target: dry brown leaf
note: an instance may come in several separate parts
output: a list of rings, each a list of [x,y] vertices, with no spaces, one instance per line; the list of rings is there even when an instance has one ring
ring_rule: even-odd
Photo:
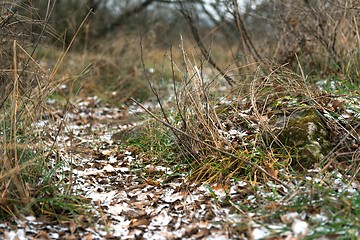
[[[276,179],[278,178],[278,173],[279,171],[275,169],[274,169],[273,165],[267,164],[266,167],[267,172],[273,177]]]
[[[50,240],[50,236],[49,233],[48,233],[44,231],[40,231],[33,239],[36,240]]]
[[[130,227],[144,226],[148,226],[150,223],[151,222],[147,219],[143,218],[139,219],[135,219],[131,220]]]
[[[157,172],[156,166],[154,165],[150,165],[146,170],[146,174],[152,174],[156,172]]]
[[[66,234],[66,235],[61,238],[61,239],[66,240],[76,240],[79,238],[73,235]]]
[[[75,222],[72,218],[69,222],[70,231],[72,235],[73,235],[76,230],[77,227]]]
[[[224,185],[220,183],[218,183],[210,187],[214,190],[228,190],[229,188],[229,186],[228,185]]]
[[[199,232],[193,235],[192,238],[198,239],[202,239],[207,235],[209,234],[209,230],[207,229],[202,229],[200,230],[199,231]]]
[[[159,186],[160,184],[160,182],[156,180],[153,180],[149,178],[148,178],[144,180],[146,181],[145,182],[150,185],[155,186]]]
[[[82,238],[85,240],[93,240],[93,235],[90,233],[86,235]]]

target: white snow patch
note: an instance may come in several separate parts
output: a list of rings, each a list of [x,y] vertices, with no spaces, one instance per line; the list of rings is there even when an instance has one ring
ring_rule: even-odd
[[[291,228],[295,236],[302,236],[300,237],[306,236],[309,232],[309,224],[307,222],[300,220],[295,220],[292,225]]]
[[[263,228],[255,228],[254,230],[253,228],[252,235],[252,239],[256,240],[258,239],[262,239],[268,236],[270,233],[267,229]]]

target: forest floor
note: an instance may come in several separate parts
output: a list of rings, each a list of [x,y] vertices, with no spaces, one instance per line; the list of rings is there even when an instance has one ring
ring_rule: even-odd
[[[56,141],[56,153],[48,157],[56,167],[55,178],[62,178],[71,185],[72,195],[80,196],[83,204],[79,204],[80,210],[75,213],[58,210],[58,216],[45,212],[37,217],[30,215],[20,219],[0,223],[0,238],[11,239],[175,239],[339,239],[355,239],[359,234],[360,198],[359,194],[360,184],[358,179],[350,179],[354,176],[335,169],[323,172],[319,169],[310,169],[300,177],[296,174],[287,176],[285,180],[287,187],[271,181],[264,183],[230,179],[220,184],[194,183],[187,179],[187,172],[180,172],[181,166],[176,169],[167,162],[160,159],[150,159],[133,146],[114,140],[114,134],[136,125],[136,115],[144,111],[134,106],[127,109],[109,107],[96,97],[90,97],[76,102],[70,110],[60,109],[57,103],[50,103],[48,115],[57,116],[56,120],[47,119],[34,125],[34,129],[41,129],[47,133],[46,145],[51,149]],[[62,131],[57,130],[62,126]]]

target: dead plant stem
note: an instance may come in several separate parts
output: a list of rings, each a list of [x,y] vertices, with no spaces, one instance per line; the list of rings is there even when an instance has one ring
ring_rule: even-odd
[[[13,45],[13,82],[14,80],[13,87],[13,92],[12,111],[12,115],[11,119],[12,119],[11,125],[12,131],[11,130],[13,145],[14,143],[14,149],[12,150],[13,154],[14,167],[17,168],[20,166],[18,157],[17,152],[17,123],[18,125],[17,120],[18,103],[19,93],[18,95],[19,86],[18,84],[19,82],[17,66],[17,45],[16,40],[14,40]],[[27,195],[20,175],[14,175],[13,174],[12,179],[19,193],[20,197],[20,199],[24,200],[27,199]]]

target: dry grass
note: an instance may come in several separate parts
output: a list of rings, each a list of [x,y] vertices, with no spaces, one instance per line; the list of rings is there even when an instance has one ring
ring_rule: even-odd
[[[35,23],[46,29],[46,22],[41,24],[36,20],[23,16],[18,13],[10,12],[9,19],[3,18],[2,32],[7,32],[10,37],[5,39],[5,43],[0,49],[5,53],[1,57],[1,61],[6,68],[1,69],[1,77],[3,82],[1,100],[1,115],[0,119],[1,129],[0,134],[1,138],[0,159],[0,218],[19,217],[30,214],[37,214],[48,211],[53,206],[45,206],[40,202],[70,194],[69,189],[63,185],[62,191],[58,186],[64,184],[52,178],[51,172],[56,170],[49,159],[53,149],[46,148],[44,144],[47,134],[38,123],[50,116],[45,113],[47,96],[53,93],[66,79],[58,76],[58,71],[63,62],[72,44],[60,52],[51,68],[44,69],[40,59],[34,54],[40,45],[41,34],[37,42],[31,43],[28,38],[24,39],[22,34],[26,34],[26,29],[20,30],[26,25],[30,26]],[[1,9],[1,15],[5,17],[9,10],[4,4]],[[36,11],[28,5],[29,11]],[[22,23],[16,19],[26,19]],[[15,3],[12,7],[19,7]],[[36,32],[29,32],[30,36]],[[56,138],[57,132],[52,135]],[[61,131],[61,125],[57,131]]]
[[[340,1],[329,4],[324,1],[307,1],[296,3],[288,3],[277,2],[272,6],[277,13],[270,18],[268,23],[274,28],[274,33],[279,33],[273,40],[273,45],[264,45],[261,38],[251,39],[256,49],[248,49],[235,42],[225,51],[220,51],[225,55],[233,57],[232,65],[221,64],[225,71],[235,79],[236,86],[226,98],[231,103],[222,105],[212,93],[218,91],[220,79],[214,76],[209,64],[196,48],[190,50],[181,47],[182,61],[171,59],[176,75],[180,76],[180,80],[174,84],[174,96],[172,109],[176,111],[175,120],[172,124],[197,139],[230,153],[234,153],[245,161],[240,161],[210,149],[200,142],[184,136],[180,140],[180,144],[193,159],[194,170],[193,179],[215,181],[224,180],[224,176],[234,176],[239,173],[249,174],[250,179],[260,179],[268,176],[261,175],[257,177],[259,171],[244,162],[253,160],[256,165],[266,168],[271,172],[281,169],[291,170],[290,163],[298,161],[297,151],[279,140],[268,122],[272,118],[280,112],[290,116],[304,108],[312,108],[324,115],[329,109],[330,102],[336,102],[336,96],[327,95],[312,84],[318,80],[335,78],[346,84],[358,85],[358,65],[360,60],[358,53],[359,44],[358,13],[355,2],[351,1],[346,4]],[[330,135],[347,136],[342,138],[331,139],[334,149],[320,161],[321,167],[334,164],[330,159],[336,156],[335,152],[343,148],[352,163],[356,165],[358,151],[350,146],[352,141],[358,142],[356,118],[349,121],[337,121],[324,118]],[[247,130],[256,136],[250,139],[246,146],[236,146],[229,144],[219,132],[228,131],[226,126],[231,124],[233,128]],[[261,62],[250,62],[251,57],[239,61],[238,54],[251,55],[252,50],[259,50],[261,45]],[[284,97],[289,97],[298,102],[292,107],[276,105],[276,101]],[[214,46],[208,44],[212,56],[220,52],[212,50]],[[265,57],[275,59],[277,63],[265,61]],[[351,167],[353,173],[358,172],[357,167]],[[248,110],[248,116],[238,117]],[[196,53],[190,58],[187,53]],[[238,36],[243,36],[239,28]],[[225,56],[216,59],[227,59]],[[236,25],[236,17],[232,24]],[[245,128],[239,124],[245,124]]]
[[[359,72],[356,66],[358,65],[359,59],[358,49],[360,45],[359,30],[359,12],[355,1],[344,2],[342,1],[336,1],[329,3],[326,1],[307,1],[294,4],[280,3],[274,6],[275,10],[279,13],[274,20],[274,26],[284,33],[277,45],[275,55],[278,60],[283,63],[289,63],[295,70],[299,64],[296,55],[300,57],[300,62],[307,74],[315,75],[320,74],[324,76],[331,74],[341,74],[353,83],[358,83]]]
[[[283,177],[290,172],[294,154],[273,132],[268,121],[279,112],[296,112],[304,104],[321,111],[327,110],[332,97],[320,93],[310,82],[309,74],[318,79],[335,75],[343,80],[358,84],[359,47],[360,41],[356,8],[347,8],[339,1],[337,5],[331,5],[331,12],[326,8],[319,8],[322,23],[315,21],[314,9],[303,3],[285,7],[284,16],[274,20],[281,36],[274,44],[275,48],[262,49],[265,57],[271,56],[279,62],[252,62],[251,49],[245,50],[236,43],[227,48],[209,38],[205,37],[207,49],[223,71],[234,78],[236,87],[229,89],[217,70],[213,69],[192,41],[186,38],[178,45],[165,52],[152,35],[142,36],[142,44],[146,49],[141,56],[140,36],[136,34],[118,35],[108,39],[102,39],[96,44],[81,51],[69,53],[71,45],[59,49],[52,45],[50,50],[39,42],[35,45],[23,38],[18,39],[12,21],[4,22],[2,31],[12,36],[1,47],[1,94],[0,103],[2,114],[1,119],[0,202],[3,215],[19,215],[21,211],[28,213],[33,210],[28,206],[37,205],[39,193],[36,189],[38,182],[48,167],[48,156],[42,144],[45,133],[35,130],[34,123],[42,120],[47,96],[56,95],[62,97],[67,106],[77,96],[97,95],[113,104],[121,104],[131,98],[143,100],[151,98],[152,94],[148,81],[159,87],[155,92],[158,102],[162,104],[161,114],[163,118],[161,123],[169,127],[183,158],[188,159],[192,169],[191,178],[197,181],[220,182],[239,177],[255,182],[278,178],[278,171],[284,168]],[[351,159],[350,168],[355,179],[359,171],[359,153],[350,146],[349,138],[358,144],[358,126],[352,122],[332,122],[327,126],[336,135],[333,149],[320,163],[325,171],[330,165],[341,166],[333,159],[341,155]],[[273,103],[287,95],[299,101],[291,110]],[[227,137],[230,130],[246,133],[242,136]],[[1,15],[5,19],[16,17],[2,8]],[[30,19],[15,15],[27,25],[35,24]],[[243,62],[238,56],[242,49],[245,57]],[[304,46],[298,40],[298,36],[307,42]],[[166,94],[170,83],[172,94]],[[67,84],[67,89],[59,89],[62,84]],[[325,33],[319,31],[323,27]],[[166,152],[166,147],[160,150]],[[325,1],[320,1],[319,6]]]
[[[108,102],[115,105],[126,102],[131,97],[135,97],[136,99],[145,100],[151,97],[151,92],[148,86],[140,58],[140,36],[136,34],[131,34],[124,36],[120,34],[110,39],[103,39],[91,46],[91,50],[77,51],[71,52],[67,58],[59,73],[67,79],[75,79],[76,81],[66,83],[69,92],[79,92],[80,96],[96,95]],[[162,62],[163,56],[163,51],[158,49],[152,41],[146,41],[146,46],[150,50],[146,53],[148,61],[146,65],[147,69],[153,68],[157,70],[153,74],[153,78],[159,79],[161,74],[168,74],[168,68],[159,66],[155,63]],[[85,68],[89,70],[80,76],[76,75]],[[161,73],[160,67],[166,73]]]
[[[277,137],[282,133],[275,130],[271,119],[283,115],[285,120],[304,109],[316,109],[322,116],[328,109],[327,103],[324,99],[332,97],[321,92],[308,80],[299,64],[300,74],[295,73],[287,67],[268,62],[260,64],[252,64],[240,70],[244,73],[248,72],[247,78],[230,91],[226,87],[225,81],[219,76],[214,75],[205,61],[198,55],[189,56],[184,47],[179,47],[182,54],[182,62],[177,62],[170,56],[173,72],[178,78],[172,85],[172,97],[168,100],[161,99],[158,95],[158,101],[163,108],[161,113],[163,120],[156,117],[160,122],[169,128],[174,135],[183,157],[189,159],[192,170],[190,178],[196,181],[221,182],[240,177],[254,182],[272,180],[284,177],[290,176],[294,170],[300,173],[308,167],[331,165],[330,157],[325,155],[321,162],[314,161],[309,165],[302,163],[296,146],[289,146],[284,140]],[[356,139],[336,140],[350,142],[357,139],[353,130],[359,127],[353,122],[333,122],[336,126],[327,123],[323,115],[330,135],[342,128],[342,134],[352,132]],[[229,139],[229,134],[232,130],[244,133],[244,136],[234,136]],[[353,174],[358,171],[355,163],[351,168]],[[347,148],[355,157],[357,152],[352,148]],[[356,158],[351,161],[357,163]],[[223,92],[218,90],[224,87]],[[281,177],[278,175],[281,169]],[[158,91],[154,90],[156,96]],[[288,104],[286,99],[290,99]]]

